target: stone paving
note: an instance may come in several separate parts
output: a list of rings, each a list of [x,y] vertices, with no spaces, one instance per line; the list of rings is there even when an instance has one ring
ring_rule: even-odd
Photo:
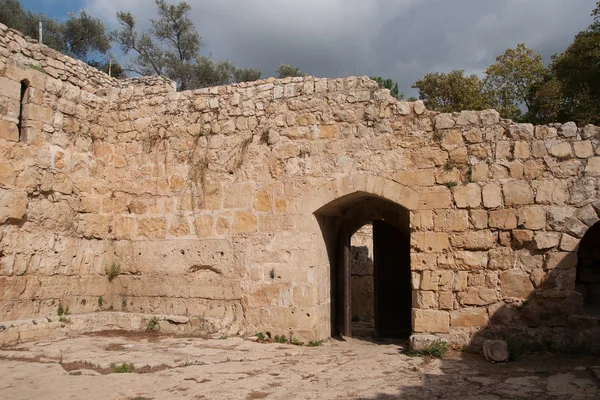
[[[274,343],[262,344],[240,338],[210,339],[115,332],[52,341],[27,343],[0,350],[0,391],[2,400],[31,399],[194,399],[400,399],[404,398],[421,399],[443,398],[448,399],[600,399],[598,375],[600,359],[596,357],[541,354],[522,356],[517,361],[506,364],[489,364],[479,355],[452,352],[442,360],[403,355],[404,345],[396,343],[376,343],[359,339],[331,340],[318,348]],[[133,363],[133,373],[112,373],[111,364],[121,365]]]

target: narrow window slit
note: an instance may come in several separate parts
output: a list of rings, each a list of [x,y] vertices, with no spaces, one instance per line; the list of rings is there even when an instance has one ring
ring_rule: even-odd
[[[23,111],[25,104],[27,104],[28,91],[29,87],[29,82],[26,80],[22,80],[21,83],[20,97],[19,112],[18,125],[17,123],[18,133],[18,141],[23,141],[23,128],[24,122]]]

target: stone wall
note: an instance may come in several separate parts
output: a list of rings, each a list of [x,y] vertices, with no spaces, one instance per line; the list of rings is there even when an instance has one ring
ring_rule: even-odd
[[[374,298],[373,253],[373,238],[372,225],[368,224],[359,229],[351,238],[351,292],[352,298],[351,303],[352,309],[351,314],[354,321],[372,321],[374,316]]]
[[[183,92],[159,80],[115,81],[78,63],[54,64],[60,56],[0,26],[0,261],[0,321],[29,320],[46,316],[54,318],[59,304],[76,314],[102,315],[98,311],[124,311],[126,316],[176,315],[191,332],[238,334],[265,331],[308,339],[327,337],[331,331],[331,262],[323,233],[314,213],[332,204],[359,196],[383,197],[410,210],[414,333],[435,332],[464,345],[481,333],[506,327],[533,340],[543,337],[558,342],[568,337],[593,347],[599,327],[598,319],[584,314],[582,295],[575,290],[578,243],[589,227],[598,221],[598,178],[600,174],[600,131],[596,126],[576,127],[573,123],[535,126],[502,120],[494,110],[445,114],[427,111],[421,102],[399,102],[366,77],[340,79],[284,78]],[[5,323],[0,342],[24,324]],[[23,78],[29,84],[21,106],[19,94]],[[21,114],[21,133],[14,135]]]

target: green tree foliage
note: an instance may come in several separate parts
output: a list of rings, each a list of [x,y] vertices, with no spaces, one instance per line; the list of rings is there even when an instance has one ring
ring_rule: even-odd
[[[30,10],[24,11],[18,0],[0,0],[0,22],[11,28],[15,29],[30,37],[39,39],[38,23],[41,21],[43,25],[43,43],[48,46],[58,51],[64,51],[65,47],[62,38],[62,24],[55,19],[49,17],[41,13],[36,13]]]
[[[582,125],[590,123],[600,124],[600,2],[597,2],[592,14],[594,18],[593,22],[587,29],[580,32],[575,36],[574,41],[562,54],[554,56],[550,68],[551,79],[544,85],[536,91],[535,95],[538,117],[546,123],[548,114],[560,121],[574,121]],[[554,93],[554,103],[548,102],[545,95],[549,92]]]
[[[491,104],[491,100],[484,92],[484,82],[476,75],[465,76],[463,70],[454,70],[449,73],[428,73],[411,87],[419,89],[419,97],[429,109],[445,112],[451,112],[463,110],[480,110],[489,108]]]
[[[532,106],[532,100],[530,96],[531,88],[540,84],[545,78],[546,70],[543,64],[541,55],[528,48],[524,43],[519,43],[516,48],[510,48],[496,58],[496,62],[492,64],[486,69],[485,88],[486,95],[491,97],[494,107],[498,110],[502,117],[517,120],[522,119],[522,112],[520,107],[526,106],[529,110]]]
[[[98,60],[99,55],[101,59],[105,57],[110,48],[110,41],[102,20],[89,16],[83,9],[77,13],[69,13],[69,18],[64,22],[60,22],[41,13],[36,13],[30,10],[24,11],[18,0],[0,0],[0,22],[33,38],[39,38],[38,22],[42,21],[43,31],[43,44],[63,53],[95,65],[106,63],[106,60]]]
[[[240,69],[228,61],[214,61],[207,57],[201,56],[199,52],[203,44],[200,36],[188,15],[191,9],[190,5],[185,2],[170,4],[163,0],[154,0],[159,14],[157,19],[151,19],[151,29],[147,32],[137,32],[135,17],[129,12],[120,11],[116,14],[121,28],[111,33],[112,39],[119,44],[125,54],[131,53],[135,54],[131,64],[127,69],[142,75],[164,75],[177,82],[179,90],[185,90],[225,84],[242,81],[259,79],[261,74],[259,70],[245,69]]]
[[[377,76],[378,77],[371,77],[369,78],[377,82],[380,88],[385,88],[390,90],[390,95],[400,100],[404,99],[404,93],[400,92],[398,83],[392,81],[394,80],[390,79],[385,79],[381,77]]]
[[[303,72],[297,67],[291,65],[285,64],[280,64],[276,70],[277,74],[278,74],[277,78],[294,77],[302,77],[308,75]]]

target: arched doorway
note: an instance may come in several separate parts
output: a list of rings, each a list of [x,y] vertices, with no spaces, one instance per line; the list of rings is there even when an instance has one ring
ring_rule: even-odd
[[[408,337],[412,330],[411,321],[412,295],[410,261],[410,215],[407,209],[398,204],[379,196],[364,192],[355,192],[339,198],[320,208],[315,214],[320,224],[327,248],[331,267],[331,305],[332,335],[352,336],[352,308],[351,236],[366,224],[372,224],[373,234],[373,303],[374,337],[399,338]]]
[[[584,310],[586,314],[600,316],[600,222],[597,223],[590,227],[580,242],[578,252],[578,260],[576,280],[576,290],[582,294],[584,301]]]

